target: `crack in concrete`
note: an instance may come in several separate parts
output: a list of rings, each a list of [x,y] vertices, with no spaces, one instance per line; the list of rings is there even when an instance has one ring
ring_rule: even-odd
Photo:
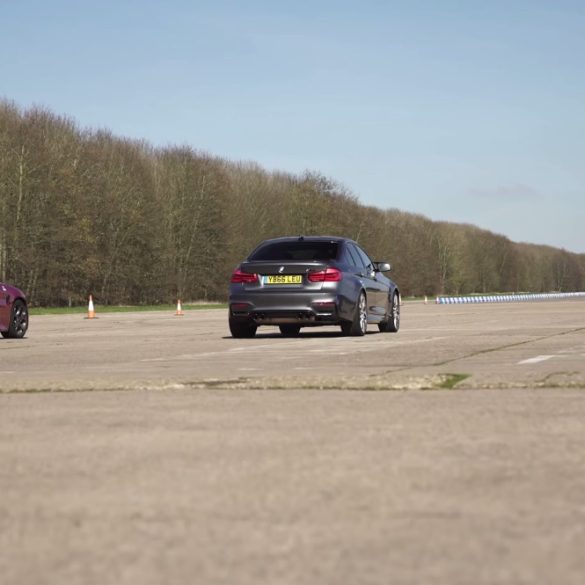
[[[420,376],[394,382],[384,379],[365,381],[331,380],[304,380],[293,386],[288,386],[273,380],[252,379],[206,380],[167,384],[150,384],[131,386],[118,386],[94,388],[90,387],[80,388],[50,387],[2,389],[0,394],[76,393],[93,392],[123,392],[144,391],[161,392],[177,390],[184,391],[214,390],[251,391],[255,390],[274,391],[297,391],[310,390],[329,391],[333,390],[360,391],[449,391],[539,389],[585,389],[585,380],[570,380],[552,381],[553,374],[539,381],[525,382],[470,383],[473,376],[461,374],[441,374]]]
[[[525,345],[570,334],[585,331],[585,326],[553,334],[552,335],[542,336],[532,339],[514,343],[481,350],[446,360],[441,362],[437,362],[430,364],[431,366],[438,367],[442,366],[465,359],[499,351]]]

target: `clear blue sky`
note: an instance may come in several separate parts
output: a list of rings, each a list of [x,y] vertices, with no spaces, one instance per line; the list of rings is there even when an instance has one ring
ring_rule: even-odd
[[[343,183],[365,204],[419,213],[434,219],[472,223],[520,241],[549,244],[585,253],[585,0],[400,0],[292,0],[127,0],[88,2],[77,0],[0,0],[0,95],[26,107],[36,103],[74,118],[82,126],[110,128],[116,134],[146,139],[156,145],[184,143],[229,159],[255,161],[266,168],[297,172],[314,169]]]

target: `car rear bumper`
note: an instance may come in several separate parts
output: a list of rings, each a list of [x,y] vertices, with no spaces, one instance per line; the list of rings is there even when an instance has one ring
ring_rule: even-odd
[[[329,294],[318,294],[312,293],[297,293],[285,296],[276,294],[240,295],[232,294],[229,300],[230,318],[243,321],[251,321],[258,325],[267,324],[267,325],[294,324],[305,325],[334,324],[340,321],[337,296]]]

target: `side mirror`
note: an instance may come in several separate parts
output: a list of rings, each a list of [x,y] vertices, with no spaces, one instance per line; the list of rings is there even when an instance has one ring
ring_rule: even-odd
[[[385,262],[376,262],[375,264],[377,272],[387,272],[391,271],[391,266],[389,263]]]

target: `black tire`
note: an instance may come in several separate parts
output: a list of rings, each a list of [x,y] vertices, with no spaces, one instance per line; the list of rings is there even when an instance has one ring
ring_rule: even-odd
[[[367,300],[364,292],[361,292],[355,307],[353,318],[351,322],[343,322],[341,325],[342,333],[347,336],[364,336],[367,331]]]
[[[285,324],[279,326],[280,331],[283,336],[288,337],[295,337],[299,335],[301,329],[300,325],[290,324]]]
[[[229,321],[229,326],[232,337],[237,338],[253,338],[255,335],[257,330],[257,326],[252,323],[244,321],[237,321],[230,318]]]
[[[6,338],[23,338],[27,332],[28,326],[28,310],[25,302],[17,298],[13,305],[10,321],[9,331],[1,332],[2,336]]]
[[[389,305],[390,312],[386,317],[378,326],[381,332],[398,332],[400,325],[400,294],[394,293],[391,298]]]

